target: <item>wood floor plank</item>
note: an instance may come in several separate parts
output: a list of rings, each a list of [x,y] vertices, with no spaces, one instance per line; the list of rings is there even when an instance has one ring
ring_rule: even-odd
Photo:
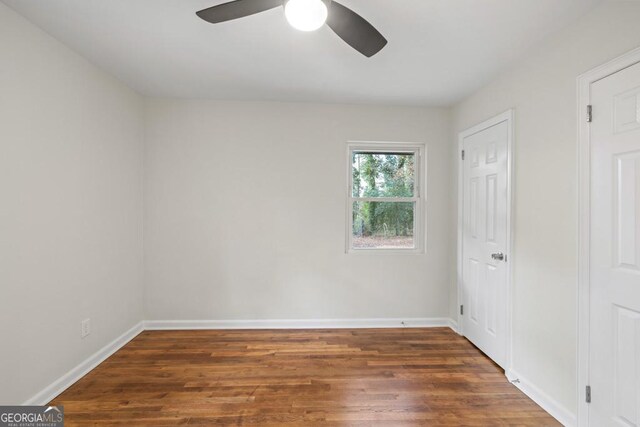
[[[273,426],[387,426],[559,426],[555,420],[506,380],[502,371],[465,339],[446,328],[425,329],[316,330],[302,331],[145,331],[50,403],[65,406],[66,426],[109,425],[148,426],[194,425]]]

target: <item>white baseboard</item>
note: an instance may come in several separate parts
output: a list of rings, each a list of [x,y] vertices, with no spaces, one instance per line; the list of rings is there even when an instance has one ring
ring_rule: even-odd
[[[228,329],[232,330],[253,329],[312,329],[387,328],[403,328],[452,327],[451,319],[445,318],[418,318],[400,319],[389,318],[385,319],[328,319],[306,320],[197,320],[193,321],[183,320],[172,320],[166,321],[162,320],[144,321],[145,330],[223,330]]]
[[[448,325],[447,326],[455,332],[459,334],[458,326],[457,321],[456,321],[452,319],[447,319],[448,323]]]
[[[22,404],[25,405],[45,405],[56,397],[84,376],[142,332],[144,328],[143,321],[139,323],[95,353],[38,393]]]
[[[527,379],[513,370],[511,370],[506,373],[507,378],[511,382],[525,394],[552,416],[566,427],[573,427],[577,425],[577,415],[560,404]]]

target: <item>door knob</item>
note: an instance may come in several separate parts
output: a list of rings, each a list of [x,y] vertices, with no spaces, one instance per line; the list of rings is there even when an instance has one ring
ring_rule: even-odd
[[[491,255],[492,259],[496,260],[497,261],[504,261],[506,260],[506,256],[501,252],[499,252]]]

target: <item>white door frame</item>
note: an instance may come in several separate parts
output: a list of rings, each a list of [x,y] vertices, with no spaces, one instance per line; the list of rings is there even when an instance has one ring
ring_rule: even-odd
[[[577,357],[578,391],[578,427],[589,426],[589,407],[586,402],[585,393],[586,388],[589,384],[590,296],[590,181],[591,174],[590,161],[591,146],[587,107],[591,103],[591,85],[596,82],[640,62],[640,47],[581,75],[577,78],[578,92],[578,209],[577,215],[578,233],[578,326],[578,353]]]
[[[514,172],[513,163],[514,129],[514,110],[510,109],[505,112],[483,122],[464,131],[459,134],[458,155],[458,230],[457,276],[458,306],[457,330],[460,335],[464,335],[464,318],[459,309],[464,300],[463,289],[463,246],[464,214],[464,166],[460,155],[464,147],[464,141],[467,137],[504,122],[508,122],[507,157],[507,247],[505,248],[507,273],[506,282],[507,293],[506,298],[507,307],[506,314],[506,343],[505,374],[509,377],[512,366],[512,308],[513,240],[513,226],[512,215],[514,198],[513,193]]]

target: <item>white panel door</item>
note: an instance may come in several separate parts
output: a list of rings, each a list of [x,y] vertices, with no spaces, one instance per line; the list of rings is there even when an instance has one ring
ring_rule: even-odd
[[[504,121],[498,124],[485,129],[464,138],[463,145],[465,152],[463,194],[464,199],[463,214],[462,268],[463,286],[464,322],[463,328],[465,336],[498,364],[504,367],[506,360],[507,269],[506,264],[507,237],[508,143],[509,122]]]
[[[594,83],[591,88],[593,111],[593,121],[591,125],[591,171],[590,282],[590,380],[592,390],[592,400],[589,410],[590,426],[640,426],[640,63]]]

